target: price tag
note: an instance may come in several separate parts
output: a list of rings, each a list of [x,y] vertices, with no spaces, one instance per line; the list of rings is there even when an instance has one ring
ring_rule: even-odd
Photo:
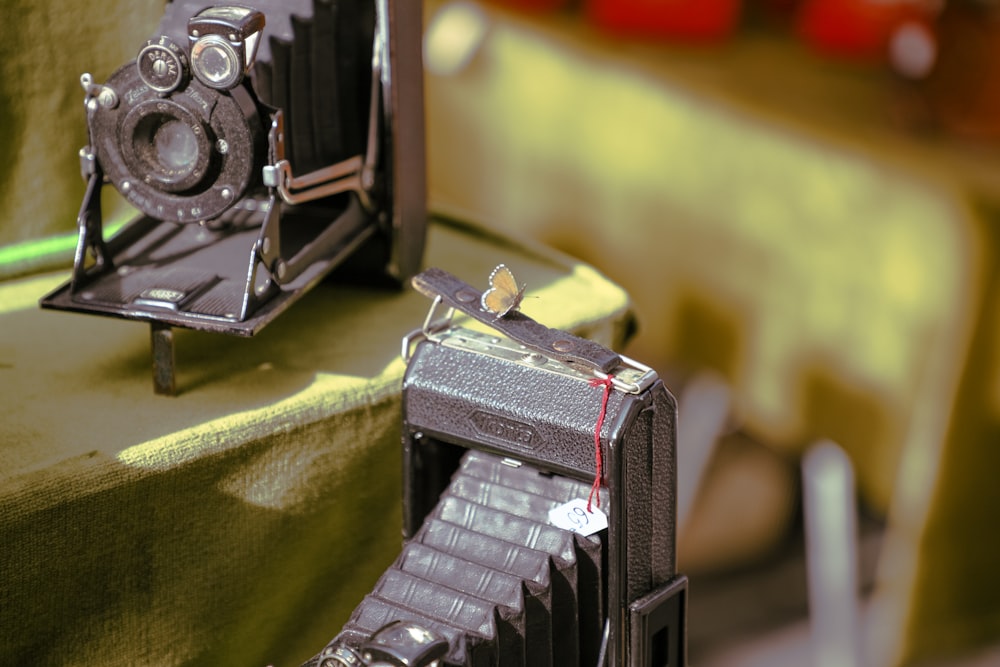
[[[591,535],[607,528],[608,524],[607,516],[598,508],[592,505],[591,511],[587,511],[587,500],[578,498],[550,510],[548,515],[550,523],[560,528],[578,533],[585,536]]]

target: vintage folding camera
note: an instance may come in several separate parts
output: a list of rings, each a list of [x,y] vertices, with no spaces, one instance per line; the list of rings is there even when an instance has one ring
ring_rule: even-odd
[[[172,326],[247,336],[253,335],[339,265],[348,280],[403,283],[419,269],[424,245],[425,211],[422,79],[420,41],[421,3],[410,0],[251,0],[252,6],[207,6],[205,0],[171,0],[154,36],[139,48],[137,56],[99,85],[89,74],[82,75],[89,142],[80,155],[87,188],[78,219],[79,237],[71,281],[42,299],[41,306],[152,322],[157,391],[172,391]],[[143,214],[107,240],[101,216],[101,194],[104,184],[111,184]]]
[[[417,289],[435,300],[424,326],[404,339],[403,356],[409,361],[403,385],[404,546],[399,556],[355,609],[346,625],[306,667],[353,667],[362,665],[565,666],[685,666],[686,578],[675,571],[676,402],[653,371],[592,342],[541,325],[515,310],[501,318],[480,307],[482,294],[445,271],[429,269],[413,278]],[[457,309],[493,328],[489,334],[454,326],[451,316]],[[445,318],[436,318],[442,305],[449,309]]]

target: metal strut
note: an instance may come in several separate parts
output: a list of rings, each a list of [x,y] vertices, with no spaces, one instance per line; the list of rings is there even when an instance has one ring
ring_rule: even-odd
[[[151,343],[153,363],[153,378],[154,392],[159,395],[176,396],[175,352],[173,331],[170,325],[154,321],[151,325]]]

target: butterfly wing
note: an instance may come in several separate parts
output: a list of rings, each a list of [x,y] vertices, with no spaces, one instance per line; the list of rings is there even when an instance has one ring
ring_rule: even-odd
[[[500,264],[491,273],[489,281],[491,286],[482,296],[481,301],[482,309],[495,314],[497,318],[502,317],[518,307],[524,297],[525,285],[519,288],[512,272],[505,265]]]

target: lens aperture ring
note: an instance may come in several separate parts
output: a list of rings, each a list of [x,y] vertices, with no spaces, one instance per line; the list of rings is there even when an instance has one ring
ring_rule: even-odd
[[[116,92],[120,104],[107,108],[96,105],[87,115],[96,154],[106,176],[132,205],[154,218],[182,222],[212,220],[220,215],[260,180],[259,165],[266,157],[266,136],[255,99],[242,85],[228,91],[213,90],[191,76],[182,87],[165,95],[148,87],[134,64],[128,64],[112,74],[105,85]]]

